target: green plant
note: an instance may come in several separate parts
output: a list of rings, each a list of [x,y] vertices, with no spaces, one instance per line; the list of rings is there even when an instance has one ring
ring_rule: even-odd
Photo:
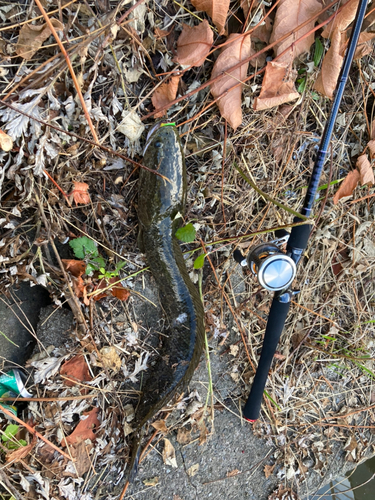
[[[97,271],[100,273],[98,277],[101,279],[103,278],[107,280],[118,276],[121,269],[126,263],[125,261],[121,261],[115,268],[113,271],[106,270],[106,260],[101,256],[100,256],[95,242],[91,239],[85,236],[84,237],[80,237],[70,241],[69,244],[73,250],[75,257],[81,260],[86,260],[86,268],[85,272],[88,276],[93,272]]]
[[[6,428],[4,432],[1,437],[5,447],[10,450],[15,450],[27,445],[26,441],[22,439],[18,440],[15,437],[19,429],[19,426],[14,424],[9,424]]]
[[[194,241],[196,234],[196,230],[193,224],[192,223],[188,223],[188,224],[178,229],[175,234],[176,238],[185,243],[190,243]]]

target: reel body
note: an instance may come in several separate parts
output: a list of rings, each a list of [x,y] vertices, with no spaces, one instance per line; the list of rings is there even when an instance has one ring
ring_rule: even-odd
[[[264,288],[270,291],[279,291],[288,288],[294,279],[296,274],[296,264],[289,256],[282,252],[280,248],[275,243],[262,243],[251,249],[246,258],[247,265],[250,269],[257,277],[260,285]]]

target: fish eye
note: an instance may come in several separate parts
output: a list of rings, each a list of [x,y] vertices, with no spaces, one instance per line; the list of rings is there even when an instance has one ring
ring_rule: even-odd
[[[155,147],[160,148],[162,147],[162,143],[160,141],[156,141],[158,142],[155,142]]]

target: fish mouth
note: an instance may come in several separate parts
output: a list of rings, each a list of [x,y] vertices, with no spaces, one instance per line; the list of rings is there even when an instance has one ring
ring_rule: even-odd
[[[159,122],[154,125],[151,128],[148,133],[146,137],[146,143],[143,151],[143,155],[145,154],[152,140],[152,137],[156,131],[158,131],[161,127],[170,126],[175,126],[175,123],[169,123]]]
[[[148,133],[146,139],[146,143],[143,152],[143,156],[144,156],[148,148],[151,143],[153,134],[158,130],[160,129],[163,124],[161,123],[163,122],[159,122],[154,125],[151,128]]]

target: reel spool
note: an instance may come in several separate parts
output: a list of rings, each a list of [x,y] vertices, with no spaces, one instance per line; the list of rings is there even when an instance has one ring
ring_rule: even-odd
[[[277,291],[286,289],[291,284],[295,277],[296,273],[296,265],[292,258],[282,252],[276,244],[270,243],[262,243],[251,249],[246,258],[247,264],[253,273],[258,279],[260,285],[264,288],[270,291]]]

